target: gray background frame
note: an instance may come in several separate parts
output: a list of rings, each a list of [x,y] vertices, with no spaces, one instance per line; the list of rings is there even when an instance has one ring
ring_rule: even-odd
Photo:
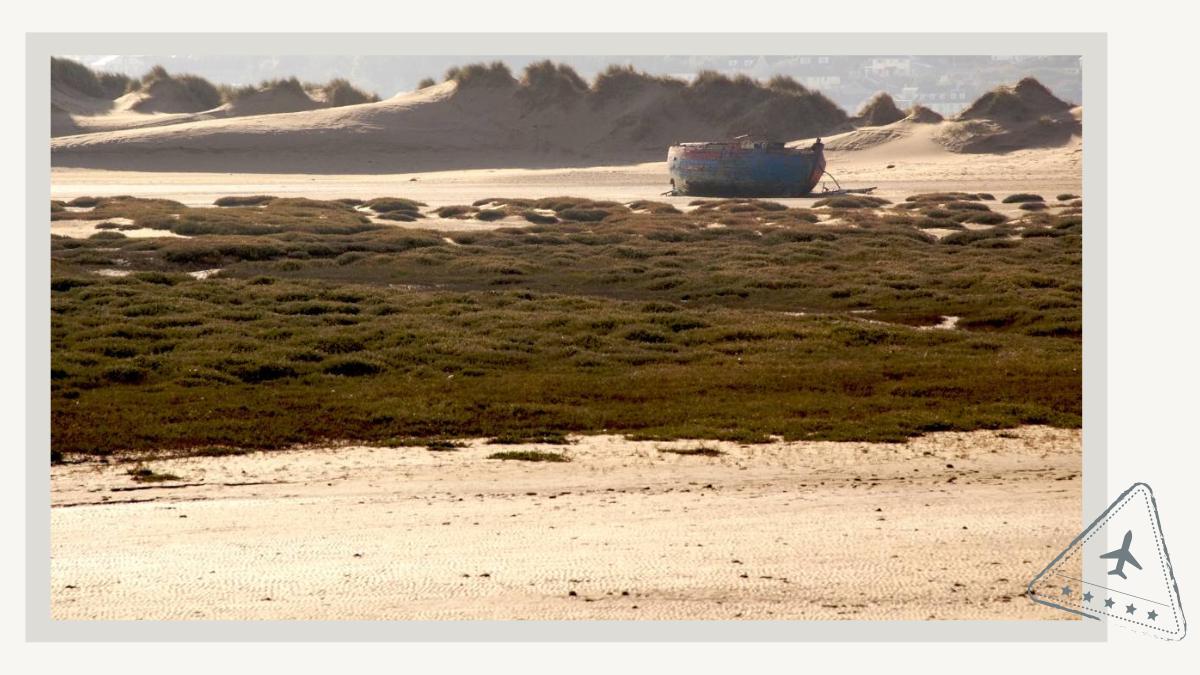
[[[1086,112],[1083,186],[1089,196],[1088,233],[1083,242],[1084,311],[1083,388],[1083,506],[1080,529],[1107,505],[1107,371],[1107,147],[1107,35],[1100,33],[895,33],[888,34],[678,33],[570,33],[418,34],[224,33],[94,34],[39,33],[26,35],[26,186],[28,218],[26,244],[26,639],[32,641],[340,641],[496,642],[501,641],[643,642],[944,641],[1105,641],[1108,632],[1104,623],[1088,621],[553,621],[54,621],[50,619],[49,378],[49,305],[50,243],[42,213],[49,198],[49,56],[63,53],[324,54],[348,55],[627,54],[658,55],[698,54],[833,55],[913,54],[936,55],[1080,55],[1083,59],[1083,102]]]

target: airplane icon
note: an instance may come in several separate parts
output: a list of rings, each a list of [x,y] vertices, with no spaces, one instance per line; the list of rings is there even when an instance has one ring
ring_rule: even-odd
[[[1103,559],[1117,559],[1116,568],[1108,572],[1108,575],[1115,575],[1119,576],[1123,579],[1127,579],[1124,569],[1125,563],[1129,563],[1141,571],[1142,567],[1130,552],[1130,546],[1132,541],[1133,535],[1131,530],[1124,535],[1123,543],[1121,548],[1098,556]]]

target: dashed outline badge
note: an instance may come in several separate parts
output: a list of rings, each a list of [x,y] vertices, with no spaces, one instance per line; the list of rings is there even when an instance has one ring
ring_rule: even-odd
[[[1166,640],[1180,640],[1186,633],[1186,623],[1177,585],[1163,535],[1157,507],[1151,488],[1143,483],[1136,483],[1123,493],[1028,585],[1028,596],[1035,602],[1093,619],[1110,621],[1129,629]]]

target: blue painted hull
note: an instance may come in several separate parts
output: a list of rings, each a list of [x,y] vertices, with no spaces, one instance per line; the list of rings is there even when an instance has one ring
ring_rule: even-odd
[[[668,167],[674,192],[685,195],[731,197],[791,197],[808,195],[818,183],[825,170],[823,146],[819,141],[810,148],[787,148],[781,143],[745,141],[706,143],[686,143],[673,146],[668,151]]]

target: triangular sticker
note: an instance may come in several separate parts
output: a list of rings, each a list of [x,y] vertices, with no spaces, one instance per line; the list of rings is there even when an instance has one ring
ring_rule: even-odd
[[[1128,628],[1163,639],[1178,640],[1186,634],[1186,623],[1152,491],[1147,484],[1137,483],[1125,492],[1038,575],[1029,583],[1029,597],[1036,602],[1094,619],[1111,621]]]

